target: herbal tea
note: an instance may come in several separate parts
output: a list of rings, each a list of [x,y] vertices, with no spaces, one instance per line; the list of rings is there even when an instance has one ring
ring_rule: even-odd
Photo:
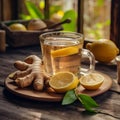
[[[44,65],[45,71],[50,76],[58,72],[68,71],[73,73],[77,75],[88,73],[94,70],[95,62],[94,56],[93,55],[89,50],[83,49],[84,38],[82,34],[73,32],[66,32],[60,31],[56,31],[54,32],[50,32],[44,33],[40,35],[40,41],[42,53],[42,57]],[[83,56],[87,56],[85,57],[89,58],[89,63],[90,61],[89,67],[90,68],[86,69],[81,68],[81,60]]]
[[[80,71],[79,69],[81,61],[81,51],[83,46],[83,42],[79,42],[78,40],[74,40],[70,38],[54,38],[51,37],[47,38],[44,42],[44,44],[42,44],[43,55],[43,59],[45,67],[45,71],[50,75],[55,74],[57,72],[64,71],[68,71],[72,72],[76,74]]]

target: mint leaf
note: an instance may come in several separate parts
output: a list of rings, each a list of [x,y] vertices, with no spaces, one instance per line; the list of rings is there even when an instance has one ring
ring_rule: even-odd
[[[62,101],[62,105],[67,105],[72,103],[77,100],[77,98],[75,94],[75,91],[73,90],[69,90],[71,91],[66,92],[65,96],[64,96]]]
[[[77,95],[77,96],[79,100],[85,108],[87,111],[92,112],[96,112],[94,108],[98,107],[99,105],[89,96],[84,94],[81,94]]]

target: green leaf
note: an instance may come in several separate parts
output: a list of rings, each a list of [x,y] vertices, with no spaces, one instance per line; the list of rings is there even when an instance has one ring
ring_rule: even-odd
[[[75,94],[75,91],[73,90],[71,90],[67,92],[66,93],[62,101],[62,105],[67,105],[72,103],[77,100],[77,98]]]
[[[61,20],[64,21],[66,19],[70,18],[71,19],[71,23],[68,24],[68,23],[62,25],[62,26],[64,29],[64,31],[71,31],[75,32],[76,30],[76,24],[77,22],[76,21],[77,15],[75,11],[73,10],[68,10],[70,11],[66,11],[64,14],[64,15]]]
[[[98,107],[99,105],[89,96],[84,94],[80,94],[79,93],[78,98],[87,111],[92,112],[96,112],[94,108]]]
[[[32,18],[38,18],[43,19],[44,18],[42,13],[40,11],[35,5],[36,4],[31,3],[33,2],[27,1],[26,0],[25,4],[29,13]]]
[[[97,6],[100,7],[104,5],[104,0],[97,0]]]
[[[106,26],[110,25],[111,21],[110,20],[106,20],[105,23],[105,25],[108,25]]]
[[[30,15],[20,14],[20,18],[24,20],[28,20],[32,19]]]

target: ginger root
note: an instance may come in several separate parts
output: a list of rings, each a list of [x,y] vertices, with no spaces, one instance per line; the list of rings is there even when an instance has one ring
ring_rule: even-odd
[[[45,82],[45,80],[48,80],[49,78],[50,77],[46,75],[43,70],[42,60],[38,57],[35,55],[31,55],[27,57],[27,59],[26,57],[24,61],[16,61],[14,64],[15,68],[17,68],[18,69],[12,77],[17,85],[22,88],[30,86],[32,83],[35,90],[39,90],[39,91],[43,90]]]

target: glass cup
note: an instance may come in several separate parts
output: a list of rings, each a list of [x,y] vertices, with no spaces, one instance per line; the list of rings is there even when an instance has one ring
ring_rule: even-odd
[[[77,75],[88,73],[94,70],[95,64],[95,60],[94,56],[89,50],[85,49],[83,49],[84,39],[83,35],[79,33],[71,32],[62,32],[58,31],[60,32],[49,32],[41,34],[39,38],[40,38],[40,41],[42,53],[42,57],[44,65],[44,69],[47,74],[51,76],[58,72],[68,71],[73,73]],[[90,62],[89,68],[85,69],[81,68],[81,62],[82,56],[88,57]]]

